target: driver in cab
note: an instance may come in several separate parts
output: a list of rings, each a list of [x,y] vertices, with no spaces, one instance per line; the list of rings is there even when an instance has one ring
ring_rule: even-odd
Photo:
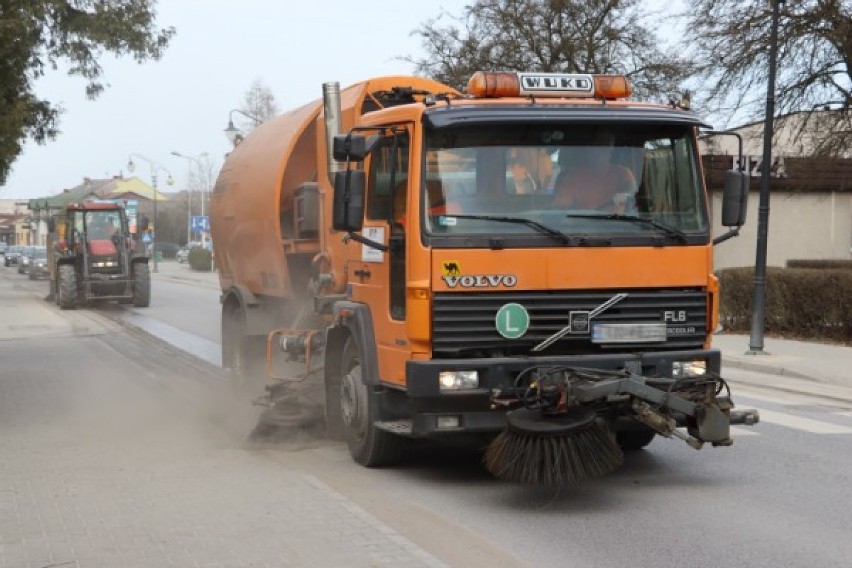
[[[116,228],[113,219],[109,218],[97,223],[92,229],[92,238],[99,239],[111,239],[116,232]]]
[[[593,145],[583,146],[564,146],[560,149],[558,159],[560,170],[555,183],[553,205],[573,210],[598,210],[617,213],[624,213],[630,201],[635,195],[638,187],[635,177],[631,171],[613,160],[614,150],[614,137],[612,133],[603,131],[596,134]]]

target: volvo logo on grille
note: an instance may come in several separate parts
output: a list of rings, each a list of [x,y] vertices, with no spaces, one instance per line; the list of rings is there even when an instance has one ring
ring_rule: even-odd
[[[575,334],[585,334],[590,332],[590,311],[571,311],[569,315],[570,333]]]
[[[614,305],[628,297],[628,293],[618,293],[605,302],[590,311],[575,311],[569,312],[569,324],[534,347],[531,351],[540,351],[548,347],[566,335],[571,334],[589,333],[590,329],[591,320],[605,311]]]

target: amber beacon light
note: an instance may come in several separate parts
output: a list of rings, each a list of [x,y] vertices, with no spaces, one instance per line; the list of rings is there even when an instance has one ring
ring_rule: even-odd
[[[592,98],[613,99],[628,98],[633,90],[625,76],[618,75],[567,74],[555,73],[479,72],[470,77],[467,89],[468,94],[478,98],[493,98],[527,96],[561,98]]]

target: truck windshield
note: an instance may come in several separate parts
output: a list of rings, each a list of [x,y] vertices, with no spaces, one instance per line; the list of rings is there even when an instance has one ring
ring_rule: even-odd
[[[586,239],[549,239],[535,224],[570,237],[606,237],[606,242],[646,243],[664,233],[673,244],[706,242],[709,237],[706,204],[699,178],[692,129],[681,125],[620,124],[616,125],[510,125],[448,127],[427,132],[423,193],[425,232],[433,238],[464,236],[472,244],[477,236],[498,236],[510,244],[513,238],[527,239],[532,236],[554,247],[593,242]],[[503,223],[507,216],[519,221]]]

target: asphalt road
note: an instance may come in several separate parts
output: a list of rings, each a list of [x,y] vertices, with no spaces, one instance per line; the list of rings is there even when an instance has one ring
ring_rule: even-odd
[[[352,463],[343,444],[308,438],[254,446],[244,439],[253,421],[253,410],[231,395],[224,377],[212,366],[183,355],[180,350],[113,323],[117,315],[208,347],[218,341],[218,294],[200,293],[197,285],[155,281],[152,307],[145,311],[104,306],[63,314],[37,300],[46,287],[0,268],[1,331],[0,412],[0,557],[9,566],[41,566],[73,557],[81,566],[154,565],[165,557],[174,566],[324,565],[375,566],[443,565],[458,566],[786,566],[848,566],[852,553],[852,519],[847,510],[852,502],[852,401],[735,387],[736,403],[760,408],[764,421],[753,429],[738,427],[734,447],[694,450],[677,441],[658,439],[644,451],[629,455],[620,471],[594,482],[559,490],[513,486],[491,479],[470,451],[420,447],[402,466],[370,471]],[[29,312],[44,312],[35,323],[25,323]],[[148,565],[134,555],[146,552],[152,559]],[[15,324],[5,317],[13,308]]]

